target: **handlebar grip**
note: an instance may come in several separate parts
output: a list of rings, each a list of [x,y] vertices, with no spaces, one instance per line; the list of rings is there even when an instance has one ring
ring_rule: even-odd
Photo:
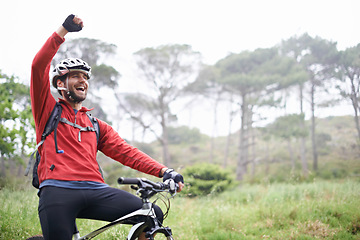
[[[140,180],[139,178],[127,178],[121,177],[119,178],[118,179],[118,183],[121,184],[137,184],[141,181]]]
[[[174,180],[173,179],[169,179],[164,182],[165,183],[157,182],[158,183],[149,180],[145,178],[127,178],[121,177],[117,180],[119,184],[130,185],[136,185],[140,188],[149,189],[147,190],[153,189],[164,190],[169,189],[171,193],[172,192],[176,192],[176,191],[178,188],[178,184],[174,182]]]

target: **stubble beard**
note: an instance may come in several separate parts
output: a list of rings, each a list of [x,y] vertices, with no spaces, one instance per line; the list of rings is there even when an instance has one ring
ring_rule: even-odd
[[[71,102],[77,103],[81,103],[82,102],[86,99],[87,94],[86,92],[84,96],[80,96],[78,95],[73,91],[68,91],[65,95],[66,99]]]

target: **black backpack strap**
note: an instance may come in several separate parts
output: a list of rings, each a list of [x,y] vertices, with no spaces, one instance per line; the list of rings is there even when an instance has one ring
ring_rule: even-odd
[[[59,122],[61,116],[62,108],[61,104],[58,102],[56,102],[56,104],[54,108],[49,117],[44,129],[44,131],[41,138],[43,140],[45,140],[46,137],[51,134],[51,133],[57,126]]]
[[[42,143],[43,145],[44,140],[40,141],[42,142],[39,142],[35,148],[35,151],[31,153],[33,154],[30,155],[30,158],[26,169],[25,170],[25,174],[23,175],[27,176],[28,176],[28,175],[30,171],[30,169],[32,165],[34,157],[34,155],[38,152],[37,149]]]
[[[96,135],[97,139],[97,145],[99,145],[100,132],[100,128],[98,120],[89,113],[87,111],[86,113],[88,117],[92,123],[93,127],[95,130]]]
[[[36,153],[38,149],[44,142],[47,136],[51,134],[51,132],[55,129],[54,135],[56,152],[59,153],[63,153],[63,151],[62,150],[58,150],[57,146],[56,135],[56,129],[59,122],[61,116],[62,108],[61,104],[57,101],[48,119],[41,137],[41,141],[36,145],[35,150],[31,155],[30,158],[28,165],[25,171],[25,176],[27,176],[29,172],[33,162],[34,156]]]
[[[52,121],[54,125],[53,127],[52,125],[52,129],[48,135],[54,130],[54,134],[55,148],[56,153],[64,153],[64,151],[58,149],[57,140],[57,127],[61,118],[62,107],[60,103],[57,102],[57,106],[56,107],[58,112],[57,113],[54,117],[54,120]]]

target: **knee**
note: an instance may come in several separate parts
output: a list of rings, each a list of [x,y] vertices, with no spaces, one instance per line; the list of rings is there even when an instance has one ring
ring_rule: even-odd
[[[155,214],[156,214],[158,221],[160,221],[162,224],[163,222],[164,215],[160,207],[156,205],[154,205]]]

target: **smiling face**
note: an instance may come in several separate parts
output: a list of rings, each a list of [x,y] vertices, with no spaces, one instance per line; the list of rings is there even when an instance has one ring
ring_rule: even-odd
[[[68,79],[64,81],[58,81],[58,87],[62,87],[67,89],[69,91],[63,91],[63,96],[68,102],[73,103],[80,103],[86,99],[88,87],[89,87],[87,75],[84,73],[80,71],[72,71],[68,73]]]

